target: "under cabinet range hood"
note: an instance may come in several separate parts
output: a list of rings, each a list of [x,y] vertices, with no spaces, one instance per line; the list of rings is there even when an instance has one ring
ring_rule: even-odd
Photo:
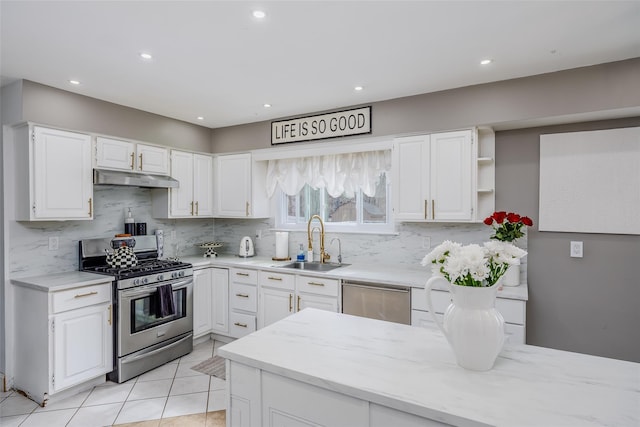
[[[93,169],[93,183],[96,185],[115,185],[130,186],[150,188],[179,188],[179,181],[169,176],[132,173],[123,171],[117,171],[101,169]]]

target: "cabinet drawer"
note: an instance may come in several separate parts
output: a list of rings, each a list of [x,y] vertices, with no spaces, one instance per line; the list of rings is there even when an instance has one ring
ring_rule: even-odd
[[[78,308],[106,302],[111,302],[112,286],[112,282],[100,284],[90,286],[80,287],[52,293],[52,312],[57,313]]]
[[[256,270],[231,268],[230,271],[230,281],[238,283],[241,283],[257,285],[258,281],[258,273]]]
[[[238,283],[232,283],[231,288],[231,292],[229,296],[231,308],[255,313],[257,309],[257,286],[249,285]]]
[[[338,296],[339,294],[339,279],[331,279],[309,276],[297,276],[296,283],[298,292],[312,293],[321,295]]]
[[[266,271],[260,271],[259,278],[260,286],[265,287],[271,287],[275,288],[288,290],[293,291],[295,287],[295,276],[290,274],[277,273]]]
[[[525,325],[525,301],[507,299],[501,298],[496,298],[496,308],[502,315],[505,321],[506,322],[515,324],[520,325]]]
[[[255,331],[256,329],[256,316],[254,315],[231,312],[229,316],[230,320],[230,325],[229,330],[230,336],[235,338],[239,338]]]
[[[451,296],[449,292],[434,290],[431,291],[432,304],[436,313],[444,313],[446,309],[451,303]],[[426,299],[426,289],[412,288],[411,293],[411,306],[413,310],[428,311]]]

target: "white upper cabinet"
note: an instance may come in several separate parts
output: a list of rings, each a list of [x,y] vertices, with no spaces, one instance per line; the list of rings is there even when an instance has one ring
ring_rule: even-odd
[[[25,221],[48,220],[93,220],[93,183],[91,157],[91,135],[24,124],[13,129],[14,154],[15,158],[14,167],[16,191],[16,219]]]
[[[131,172],[146,173],[165,175],[169,175],[169,154],[168,149],[161,147],[133,142],[102,137],[96,137],[96,167],[129,171]]]
[[[473,149],[473,130],[460,131],[407,137],[395,139],[393,149],[393,203],[395,219],[407,221],[474,221],[474,195],[476,168],[474,163],[476,158]]]
[[[179,181],[179,187],[168,189],[157,189],[153,191],[153,215],[157,218],[178,218],[213,217],[213,156],[175,150],[171,150],[171,176]]]
[[[216,156],[215,167],[215,215],[221,217],[250,218],[260,218],[269,216],[269,205],[266,193],[266,162],[254,162],[250,153],[222,155]]]

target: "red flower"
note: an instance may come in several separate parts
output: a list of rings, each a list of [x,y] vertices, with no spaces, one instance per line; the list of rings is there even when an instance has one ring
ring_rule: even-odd
[[[498,224],[502,224],[505,219],[506,219],[507,215],[508,214],[504,211],[497,211],[499,212],[494,212],[493,217]]]
[[[527,226],[533,226],[533,222],[530,218],[525,216],[521,218],[522,223]]]
[[[513,213],[509,213],[506,218],[507,218],[508,221],[512,223],[517,223],[519,222],[521,218],[519,214]]]
[[[483,224],[489,225],[489,226],[493,224],[493,219],[492,217],[489,217],[485,218],[483,222],[485,223]]]

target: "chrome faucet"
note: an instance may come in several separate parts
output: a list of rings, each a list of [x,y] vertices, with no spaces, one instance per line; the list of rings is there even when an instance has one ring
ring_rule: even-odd
[[[320,223],[320,262],[324,263],[330,259],[330,255],[325,252],[325,245],[324,241],[325,237],[325,233],[324,224],[321,217],[318,215],[313,215],[308,222],[308,228],[307,226],[308,236],[308,250],[313,252],[312,235],[311,224],[314,219],[317,219]]]
[[[332,243],[337,240],[338,241],[339,249],[338,260],[338,264],[342,264],[341,244],[341,241],[338,237],[334,238],[330,241],[330,244],[334,244]]]

